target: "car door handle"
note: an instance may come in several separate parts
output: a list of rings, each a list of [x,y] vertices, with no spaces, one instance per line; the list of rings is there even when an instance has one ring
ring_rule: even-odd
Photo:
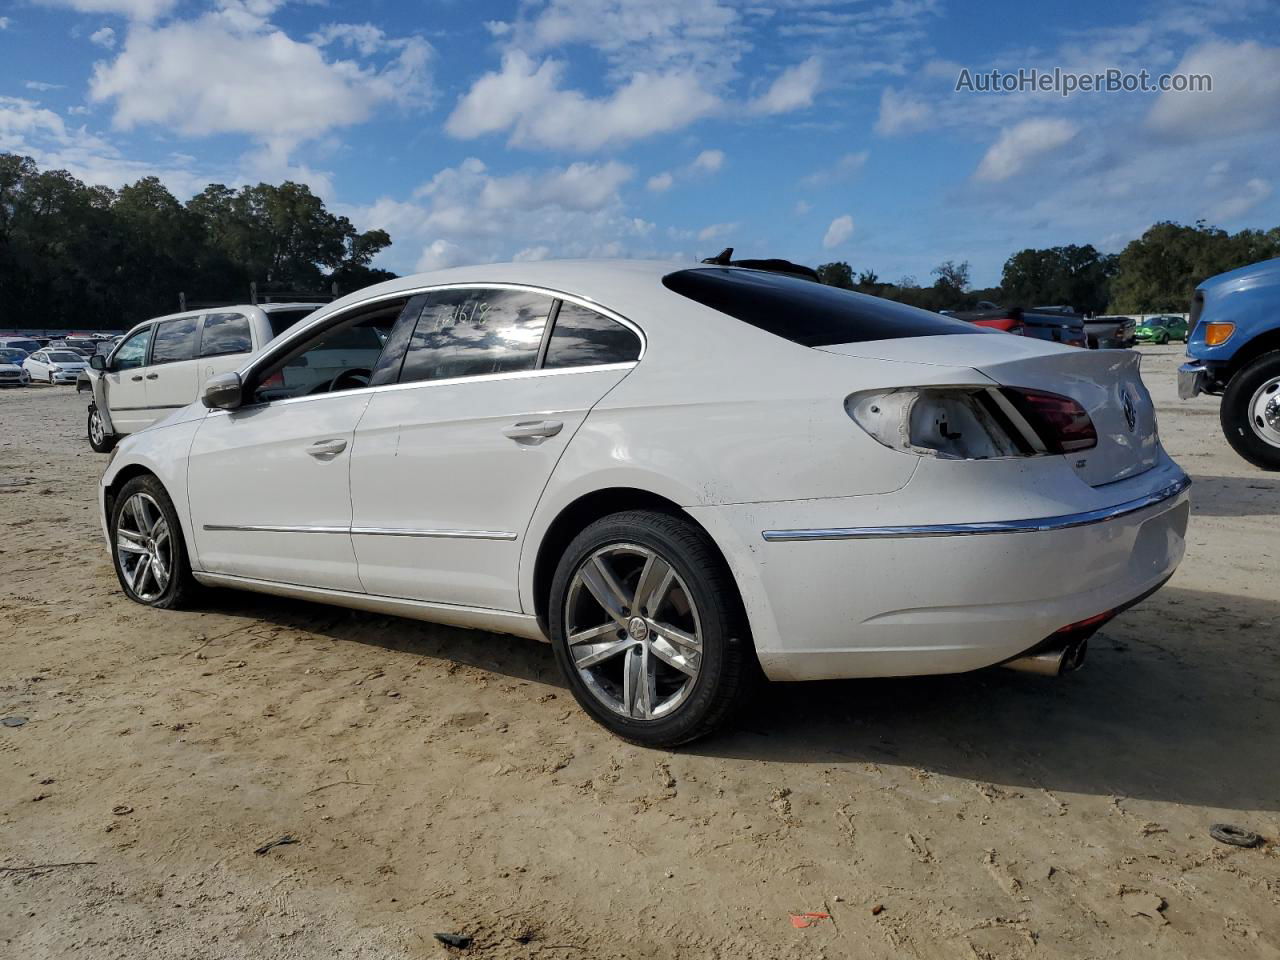
[[[345,450],[348,442],[344,439],[333,439],[316,442],[306,449],[308,454],[318,459],[333,458]]]
[[[140,375],[135,375],[130,378],[134,382],[141,382],[144,378]]]
[[[555,436],[563,429],[563,422],[555,420],[541,420],[519,422],[503,429],[504,436],[517,440],[521,439],[544,438]]]
[[[158,373],[152,373],[145,376],[147,380],[153,380],[158,379]]]

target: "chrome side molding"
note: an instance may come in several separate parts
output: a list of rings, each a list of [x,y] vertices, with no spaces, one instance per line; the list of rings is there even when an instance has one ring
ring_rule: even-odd
[[[1112,506],[1079,513],[1042,518],[971,523],[775,530],[762,531],[763,540],[770,542],[782,542],[892,538],[944,537],[1045,532],[1067,529],[1103,522],[1140,511],[1177,497],[1191,486],[1192,480],[1185,474],[1159,490],[1139,498]]]
[[[212,532],[257,532],[311,534],[341,534],[367,536],[378,536],[513,541],[519,537],[515,532],[481,530],[426,529],[371,527],[317,526],[257,525],[204,524],[202,530]]]

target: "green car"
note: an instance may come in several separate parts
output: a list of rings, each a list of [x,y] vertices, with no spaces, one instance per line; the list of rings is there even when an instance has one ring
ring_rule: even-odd
[[[1139,342],[1150,342],[1156,344],[1166,344],[1174,340],[1180,340],[1186,344],[1189,336],[1189,325],[1186,318],[1176,315],[1164,315],[1151,317],[1141,321],[1136,325],[1135,336]]]

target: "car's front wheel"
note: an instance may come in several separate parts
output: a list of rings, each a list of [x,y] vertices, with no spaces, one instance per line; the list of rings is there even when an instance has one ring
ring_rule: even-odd
[[[110,522],[113,561],[118,578],[127,596],[138,603],[164,609],[180,608],[189,601],[197,588],[191,573],[181,526],[171,500],[159,480],[150,474],[133,478],[124,485],[114,502]]]
[[[114,448],[118,440],[116,436],[107,432],[103,418],[96,405],[91,405],[88,412],[87,435],[91,448],[98,453],[108,453]]]
[[[549,616],[555,655],[578,703],[596,720],[621,738],[646,746],[671,747],[705,736],[721,725],[747,693],[756,675],[754,652],[732,576],[705,532],[684,518],[651,510],[620,512],[595,521],[573,540],[560,560],[552,583]]]
[[[1231,378],[1224,392],[1220,412],[1221,423],[1226,438],[1238,454],[1254,465],[1267,470],[1280,470],[1280,351],[1271,351],[1254,360]]]

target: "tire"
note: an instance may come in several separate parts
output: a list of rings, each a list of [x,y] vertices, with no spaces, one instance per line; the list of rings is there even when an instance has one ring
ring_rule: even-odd
[[[1220,417],[1224,435],[1235,451],[1248,462],[1265,470],[1280,471],[1280,433],[1263,416],[1263,425],[1256,424],[1254,407],[1259,401],[1280,403],[1280,350],[1263,354],[1241,369],[1230,379],[1224,392],[1220,410]],[[1268,442],[1264,434],[1270,435],[1275,442]]]
[[[612,514],[589,525],[568,546],[558,564],[551,587],[549,617],[554,653],[576,701],[591,717],[620,738],[643,746],[669,748],[705,737],[722,725],[753,689],[759,670],[738,592],[728,568],[705,532],[684,518],[654,511],[638,510]],[[647,597],[657,596],[657,606],[636,599],[636,591],[653,562]],[[600,559],[622,593],[611,594],[595,563]],[[600,640],[569,645],[569,632],[599,636]],[[596,598],[603,592],[610,597],[616,617]],[[599,663],[583,668],[578,661],[599,655]],[[627,675],[645,678],[645,684],[627,683]],[[699,645],[685,645],[693,637],[701,638]],[[682,637],[678,645],[666,637]],[[672,574],[665,579],[663,563]]]
[[[87,428],[87,435],[91,448],[98,453],[108,453],[115,447],[118,441],[118,437],[112,434],[107,434],[99,412],[95,405],[90,405],[88,413]]]
[[[181,526],[171,500],[159,480],[150,474],[133,478],[125,484],[114,501],[110,521],[112,559],[121,587],[129,598],[141,604],[162,609],[179,609],[189,604],[199,588],[191,574]],[[141,574],[140,559],[143,553],[149,567],[159,555],[168,563],[168,576]],[[133,505],[139,497],[142,501],[142,517],[133,512]],[[120,542],[128,542],[140,550],[122,550]]]

